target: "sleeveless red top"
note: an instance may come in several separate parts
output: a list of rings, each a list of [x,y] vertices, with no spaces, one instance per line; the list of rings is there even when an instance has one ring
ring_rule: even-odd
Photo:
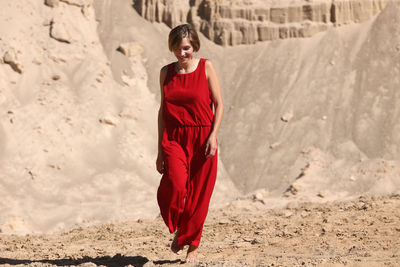
[[[164,96],[163,109],[163,119],[166,127],[193,126],[211,126],[213,121],[212,98],[209,88],[205,72],[205,63],[207,59],[201,58],[195,71],[190,73],[180,74],[175,71],[174,63],[169,64],[167,67],[167,73],[163,87]]]

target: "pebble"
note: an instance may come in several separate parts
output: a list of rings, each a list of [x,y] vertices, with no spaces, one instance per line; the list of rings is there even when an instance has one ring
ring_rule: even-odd
[[[291,112],[286,112],[283,116],[282,114],[281,120],[284,122],[289,122],[293,117],[293,113]]]
[[[58,7],[59,3],[59,0],[45,0],[45,5],[49,6],[50,7],[54,7],[52,8],[57,7]]]

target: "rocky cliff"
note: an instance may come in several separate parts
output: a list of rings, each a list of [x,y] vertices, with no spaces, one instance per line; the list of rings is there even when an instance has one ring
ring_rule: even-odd
[[[345,24],[362,22],[372,17],[384,8],[388,0],[294,0],[290,1],[258,0],[239,1],[229,0],[212,1],[208,0],[180,0],[176,1],[166,0],[135,0],[134,5],[135,9],[145,18],[153,22],[162,22],[171,27],[187,22],[191,23],[208,38],[218,44],[224,45],[252,44],[258,41],[263,41],[299,37],[310,37],[316,33]]]

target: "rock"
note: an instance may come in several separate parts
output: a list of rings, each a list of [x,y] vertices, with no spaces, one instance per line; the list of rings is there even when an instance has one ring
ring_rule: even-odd
[[[278,148],[277,147],[281,144],[279,142],[275,142],[275,143],[270,144],[269,148],[272,149]]]
[[[262,202],[260,203],[265,204],[264,198],[262,193],[260,192],[257,193],[252,195],[252,200],[255,201]]]
[[[64,23],[52,21],[50,25],[50,37],[60,42],[69,43],[71,43],[72,42],[72,38],[70,33],[68,31],[65,24]]]
[[[295,186],[291,185],[286,189],[285,193],[284,191],[284,196],[287,197],[294,195],[295,195],[298,193],[298,189]]]
[[[310,214],[310,213],[306,211],[302,211],[300,214],[301,217],[304,218],[309,216]]]
[[[99,122],[103,124],[114,126],[116,126],[119,122],[119,121],[116,117],[108,115],[103,118],[99,119]]]
[[[60,75],[56,74],[52,76],[52,79],[56,81],[57,80],[59,80],[61,78]]]
[[[291,112],[286,112],[283,116],[282,114],[281,120],[285,122],[289,122],[293,117],[293,113]]]
[[[93,2],[93,0],[59,0],[67,4],[76,6],[80,7],[84,7],[91,6]]]
[[[283,216],[287,218],[291,217],[293,214],[293,212],[289,210],[285,210]]]
[[[226,45],[252,44],[258,41],[263,41],[287,38],[309,37],[319,32],[346,24],[357,22],[362,22],[371,18],[383,9],[389,0],[376,0],[364,1],[356,0],[316,1],[302,1],[302,4],[290,5],[288,1],[269,1],[261,6],[258,1],[214,1],[206,0],[192,1],[178,0],[174,1],[156,0],[151,1],[143,0],[138,0],[134,2],[134,7],[141,16],[152,22],[162,22],[171,27],[187,22],[191,24],[208,38],[218,44]]]
[[[218,223],[221,225],[228,224],[229,222],[229,220],[227,219],[221,219]]]
[[[134,56],[142,54],[144,51],[144,47],[139,44],[135,42],[131,42],[133,43],[126,43],[120,44],[120,45],[117,49],[117,51],[119,51],[123,54],[128,57],[134,57]]]
[[[52,8],[57,7],[58,7],[59,3],[59,0],[45,0],[45,5],[49,6],[50,7],[54,7]]]
[[[21,74],[22,73],[24,68],[22,64],[19,62],[17,54],[15,50],[13,49],[11,49],[4,53],[3,59],[4,63],[9,64],[13,70]]]

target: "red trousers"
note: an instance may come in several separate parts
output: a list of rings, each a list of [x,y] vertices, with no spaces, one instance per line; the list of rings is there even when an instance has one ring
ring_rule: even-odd
[[[169,229],[170,233],[174,233],[179,228],[177,243],[179,246],[188,245],[199,245],[202,233],[203,225],[207,215],[210,200],[216,179],[217,169],[217,154],[210,158],[206,159],[205,154],[205,144],[211,130],[211,126],[180,126],[173,128],[166,128],[163,135],[162,146],[164,157],[164,173],[160,182],[157,194],[157,198],[162,218]]]

